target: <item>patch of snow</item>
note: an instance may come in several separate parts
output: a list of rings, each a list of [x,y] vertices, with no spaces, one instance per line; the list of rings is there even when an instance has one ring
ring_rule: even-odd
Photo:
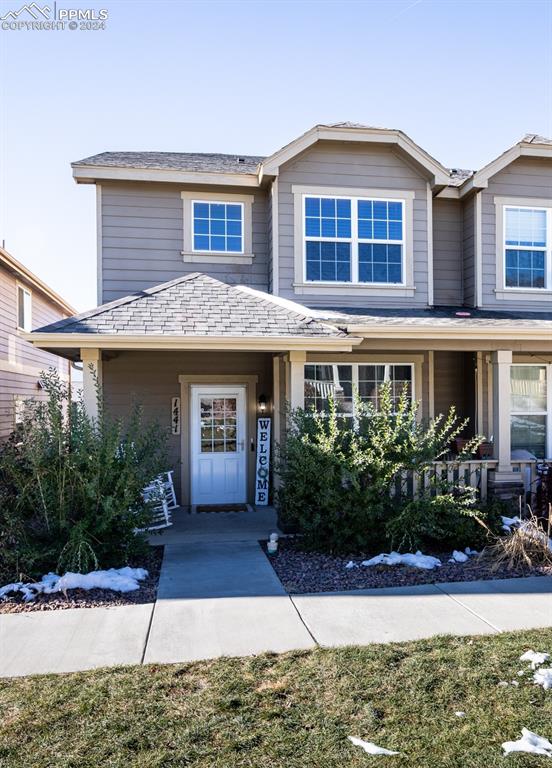
[[[544,690],[548,690],[552,689],[552,668],[541,668],[535,671],[533,679],[535,683],[542,686]]]
[[[549,740],[530,731],[526,728],[522,728],[522,735],[521,739],[514,741],[504,742],[502,746],[505,755],[515,752],[524,752],[537,755],[552,757],[552,745]]]
[[[521,520],[519,516],[511,517],[501,516],[503,530],[508,533],[511,533],[512,528],[518,527],[521,524]]]
[[[474,556],[479,554],[479,551],[469,548],[471,547],[466,547],[464,551],[466,555],[470,556]]]
[[[508,687],[508,682],[506,681],[501,681],[497,684],[498,686],[499,687]]]
[[[519,681],[515,680],[512,680],[511,683],[512,686],[517,687],[519,686]]]
[[[345,566],[346,569],[352,569],[358,567],[358,566],[355,562],[351,560]]]
[[[427,555],[423,555],[419,550],[415,554],[411,553],[401,554],[397,552],[392,552],[388,554],[382,553],[368,560],[362,561],[361,565],[367,567],[378,565],[387,565],[391,566],[400,565],[404,565],[429,570],[442,565],[441,561],[437,558]]]
[[[114,569],[94,571],[87,574],[83,574],[68,572],[62,576],[53,573],[45,574],[39,582],[26,584],[22,582],[8,584],[0,589],[0,598],[4,598],[9,593],[21,592],[27,602],[31,601],[39,594],[50,594],[79,588],[84,590],[99,589],[105,589],[124,593],[139,589],[139,582],[145,579],[148,575],[148,571],[141,568],[131,568],[127,566],[119,569]]]
[[[466,716],[466,713],[462,711],[457,711],[454,713],[456,717],[462,718]]]
[[[363,749],[366,753],[374,755],[397,755],[400,753],[384,748],[380,747],[371,742],[365,741],[357,737],[349,736],[349,740],[351,741],[353,745],[357,746]]]
[[[454,562],[461,563],[467,562],[469,558],[468,554],[465,553],[457,550],[454,550],[452,554],[452,558],[450,559]]]
[[[526,661],[531,663],[531,669],[534,670],[539,666],[549,660],[550,654],[543,652],[536,652],[532,650],[529,650],[520,656],[520,661]]]

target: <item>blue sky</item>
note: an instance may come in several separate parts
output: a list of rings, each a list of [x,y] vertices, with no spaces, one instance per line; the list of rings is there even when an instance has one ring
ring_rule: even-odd
[[[109,9],[107,28],[101,31],[0,31],[0,197],[0,238],[11,252],[81,310],[95,305],[95,188],[73,184],[69,162],[106,150],[216,151],[249,154],[269,154],[316,123],[343,120],[401,129],[447,166],[479,168],[530,131],[552,136],[552,0],[499,1],[395,0],[364,2],[208,2],[110,0],[60,1],[58,7]],[[1,14],[20,8],[21,0],[0,0]]]

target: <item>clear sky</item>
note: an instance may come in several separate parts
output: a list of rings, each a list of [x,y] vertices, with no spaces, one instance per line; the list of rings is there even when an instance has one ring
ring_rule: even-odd
[[[448,167],[479,168],[530,131],[552,136],[552,0],[499,1],[407,0],[320,2],[193,2],[158,0],[59,0],[58,7],[108,9],[107,29],[100,31],[0,31],[1,164],[0,240],[5,239],[7,249],[81,310],[95,305],[95,198],[92,186],[77,186],[72,180],[69,162],[106,150],[214,151],[268,155],[318,122],[349,120],[376,126],[400,128]],[[1,14],[20,8],[24,0],[0,0]]]

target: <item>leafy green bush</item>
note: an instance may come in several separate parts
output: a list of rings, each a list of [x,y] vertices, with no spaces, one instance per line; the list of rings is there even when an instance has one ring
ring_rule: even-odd
[[[96,567],[119,566],[146,549],[145,536],[135,534],[135,529],[146,526],[151,514],[141,495],[141,489],[165,467],[165,434],[155,423],[144,424],[140,407],[134,405],[127,420],[110,418],[103,410],[101,392],[98,392],[99,416],[95,422],[87,416],[82,402],[70,403],[68,388],[53,370],[41,375],[42,386],[48,396],[45,402],[27,402],[24,421],[0,452],[0,572],[4,578],[37,577],[50,570],[73,570],[84,572]]]
[[[397,402],[393,400],[389,384],[381,388],[379,409],[356,398],[354,419],[340,416],[332,399],[328,415],[297,409],[290,414],[291,428],[279,452],[278,471],[280,478],[277,500],[280,522],[284,529],[294,529],[303,534],[305,545],[314,548],[342,552],[393,547],[404,549],[441,544],[460,546],[464,541],[472,547],[479,539],[474,492],[433,479],[420,497],[409,493],[405,483],[400,481],[401,473],[413,471],[420,474],[431,470],[433,461],[440,459],[448,452],[451,441],[465,430],[468,421],[459,420],[453,407],[446,418],[440,415],[425,426],[416,419],[418,407],[404,390]],[[477,436],[465,448],[466,455],[474,452],[482,438]]]

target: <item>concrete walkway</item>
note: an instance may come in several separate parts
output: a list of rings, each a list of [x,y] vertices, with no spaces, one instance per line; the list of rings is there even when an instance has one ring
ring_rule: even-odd
[[[501,631],[552,626],[552,579],[547,577],[403,587],[308,595],[287,595],[257,542],[276,527],[272,511],[260,513],[236,513],[240,521],[221,514],[182,516],[175,528],[163,536],[165,554],[156,604],[0,615],[0,673],[2,677],[52,672],[56,673],[127,664],[182,662],[226,656],[236,656],[310,648],[411,640],[442,634],[493,634]]]

